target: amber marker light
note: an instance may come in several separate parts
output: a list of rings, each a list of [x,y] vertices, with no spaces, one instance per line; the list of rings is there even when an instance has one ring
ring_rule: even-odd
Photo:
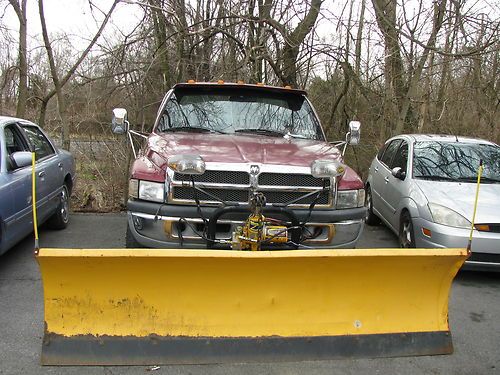
[[[217,83],[220,84],[224,84],[224,81],[222,80],[218,80]]]
[[[478,231],[482,231],[489,232],[490,230],[490,229],[489,225],[485,224],[476,224],[475,227]]]
[[[190,79],[186,82],[190,84],[196,83],[195,82],[195,80],[191,79]]]
[[[430,230],[426,228],[422,228],[422,232],[425,236],[430,237],[431,237],[432,233],[431,235],[431,230]]]

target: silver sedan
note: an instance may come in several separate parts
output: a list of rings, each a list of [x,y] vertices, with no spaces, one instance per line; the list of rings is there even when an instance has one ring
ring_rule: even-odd
[[[375,225],[381,220],[398,235],[400,247],[439,248],[466,247],[469,239],[475,199],[478,168],[482,159],[484,169],[481,180],[477,211],[473,233],[472,254],[466,264],[466,268],[475,268],[500,270],[500,146],[484,140],[451,136],[423,135],[402,135],[388,139],[371,164],[366,184],[367,225]]]

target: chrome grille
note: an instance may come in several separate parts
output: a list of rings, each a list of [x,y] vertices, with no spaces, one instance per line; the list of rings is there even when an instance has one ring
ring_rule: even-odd
[[[314,178],[311,174],[304,173],[304,167],[297,167],[277,166],[276,170],[284,173],[278,173],[268,169],[258,174],[256,189],[264,193],[268,204],[282,204],[296,201],[289,206],[307,208],[316,199],[317,194],[307,195],[320,189],[324,186],[330,187],[330,180]],[[196,191],[201,204],[220,205],[220,201],[237,202],[244,204],[249,203],[250,187],[249,165],[243,164],[240,170],[234,170],[234,165],[229,166],[231,170],[219,170],[207,169],[204,174],[192,176],[194,180],[205,193],[200,190]],[[172,181],[168,201],[172,203],[185,204],[195,204],[190,176],[172,172]],[[316,207],[332,207],[331,193],[325,193],[318,199]],[[294,173],[295,169],[299,173]]]
[[[239,202],[244,203],[248,202],[249,196],[248,190],[235,190],[208,188],[203,188],[203,190],[214,196],[218,197],[221,201]],[[191,201],[194,200],[193,189],[190,187],[173,187],[173,198],[179,200],[187,200]],[[197,196],[200,201],[218,201],[215,198],[198,190],[197,191]]]
[[[258,181],[259,185],[280,186],[287,186],[316,187],[322,188],[324,179],[316,178],[311,175],[304,174],[272,173],[261,173],[258,177]],[[326,178],[327,186],[329,186],[329,180]]]
[[[228,184],[249,185],[249,173],[242,171],[228,171],[210,170],[206,170],[204,174],[198,175],[192,175],[195,182],[209,183]],[[175,172],[174,175],[174,180],[181,181],[191,181],[191,176]]]

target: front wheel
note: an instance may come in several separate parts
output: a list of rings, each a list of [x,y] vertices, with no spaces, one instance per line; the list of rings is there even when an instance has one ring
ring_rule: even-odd
[[[366,188],[366,190],[365,207],[367,208],[365,219],[366,224],[371,225],[377,225],[380,223],[380,219],[377,217],[373,211],[373,203],[371,189],[368,185]]]
[[[49,228],[58,230],[66,228],[69,222],[69,191],[67,186],[63,184],[62,190],[59,196],[59,202],[56,210],[54,214],[48,219],[47,224]]]
[[[415,248],[415,242],[414,229],[411,217],[408,211],[404,211],[402,215],[401,214],[399,233],[399,243],[400,247],[405,248]]]

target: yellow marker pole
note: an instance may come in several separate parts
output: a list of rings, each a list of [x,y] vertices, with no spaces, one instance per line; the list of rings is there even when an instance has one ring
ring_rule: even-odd
[[[467,250],[467,251],[470,256],[471,250],[472,240],[475,222],[475,218],[476,216],[478,199],[480,186],[480,180],[482,175],[483,169],[483,163],[481,159],[478,171],[477,184],[475,200],[474,205],[473,215],[471,224],[471,228]]]
[[[32,201],[33,221],[35,241],[34,247],[35,251],[35,254],[37,254],[39,249],[39,245],[38,228],[37,221],[36,198],[36,184],[35,167],[36,159],[34,149],[32,152]]]

